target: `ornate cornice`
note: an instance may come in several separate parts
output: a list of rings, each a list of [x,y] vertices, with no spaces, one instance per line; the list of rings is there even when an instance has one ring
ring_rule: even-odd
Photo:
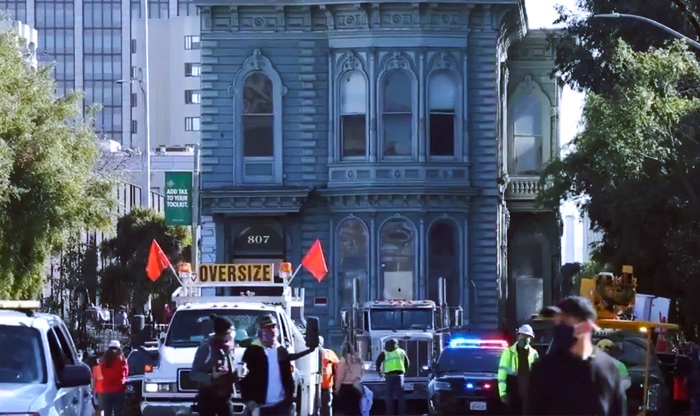
[[[214,190],[201,192],[204,215],[225,214],[248,215],[279,215],[291,213],[298,213],[308,197],[310,192],[309,188],[278,187],[274,188],[263,187],[254,189]]]
[[[478,195],[478,190],[474,188],[459,188],[447,189],[410,187],[410,189],[401,189],[395,186],[390,188],[374,187],[347,189],[328,189],[320,191],[320,195],[327,200],[329,209],[333,212],[370,212],[393,211],[399,210],[404,211],[431,211],[436,210],[458,212],[468,212],[471,205],[472,198]]]

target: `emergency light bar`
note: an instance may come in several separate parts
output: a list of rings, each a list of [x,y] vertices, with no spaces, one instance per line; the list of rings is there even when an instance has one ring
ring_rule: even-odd
[[[491,340],[471,339],[457,338],[451,340],[449,344],[449,348],[471,348],[492,349],[496,349],[500,350],[508,348],[507,342],[503,340]]]
[[[31,310],[40,309],[41,305],[39,301],[26,301],[4,300],[0,300],[0,310],[4,309],[11,310]]]

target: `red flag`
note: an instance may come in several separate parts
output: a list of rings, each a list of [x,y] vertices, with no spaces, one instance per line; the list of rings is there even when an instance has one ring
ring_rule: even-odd
[[[154,238],[150,248],[146,270],[148,276],[153,282],[159,279],[163,271],[171,266],[170,262],[158,244]]]
[[[320,240],[317,238],[302,260],[301,264],[307,271],[313,275],[318,282],[322,281],[328,273],[328,270]]]

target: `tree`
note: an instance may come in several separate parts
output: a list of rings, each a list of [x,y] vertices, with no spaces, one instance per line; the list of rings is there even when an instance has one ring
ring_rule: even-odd
[[[580,210],[588,212],[593,228],[605,232],[602,244],[596,251],[595,258],[599,263],[610,264],[617,273],[623,264],[632,264],[640,280],[640,291],[681,300],[683,325],[692,326],[700,308],[693,295],[700,289],[700,261],[697,254],[700,249],[700,135],[700,63],[680,40],[667,48],[636,53],[626,42],[619,41],[612,55],[608,71],[617,82],[610,90],[588,94],[584,110],[585,129],[572,143],[572,152],[561,160],[553,161],[545,170],[541,181],[549,187],[539,196],[544,204],[555,207],[563,199],[575,199]]]
[[[82,95],[76,92],[63,97],[55,96],[56,87],[50,66],[43,66],[36,70],[30,68],[18,45],[21,39],[9,29],[0,29],[0,206],[0,298],[28,299],[36,297],[42,289],[46,266],[52,250],[63,245],[68,237],[87,229],[103,229],[111,224],[110,214],[113,204],[111,179],[104,175],[97,175],[93,168],[98,156],[97,137],[93,129],[90,109],[82,116]]]
[[[185,245],[191,241],[187,229],[183,227],[166,227],[163,216],[149,210],[135,208],[132,212],[120,218],[117,224],[117,233],[115,237],[102,243],[101,252],[104,258],[109,259],[110,263],[101,271],[100,288],[100,300],[114,309],[120,306],[130,306],[140,309],[147,302],[149,295],[155,295],[163,299],[167,298],[178,285],[176,277],[169,271],[165,271],[162,277],[155,282],[148,280],[145,270],[151,243],[155,238],[173,265],[184,259]]]
[[[592,14],[601,14],[614,12],[639,15],[655,20],[693,39],[700,37],[700,2],[693,0],[665,0],[643,1],[615,0],[577,0],[577,6],[588,16],[582,17],[560,6],[557,23],[565,23],[566,29],[556,37],[556,64],[557,70],[564,80],[572,87],[594,92],[609,91],[617,82],[617,78],[612,70],[611,65],[618,38],[625,40],[634,51],[646,51],[651,47],[660,48],[673,36],[668,33],[647,23],[628,19],[606,19],[588,18]]]

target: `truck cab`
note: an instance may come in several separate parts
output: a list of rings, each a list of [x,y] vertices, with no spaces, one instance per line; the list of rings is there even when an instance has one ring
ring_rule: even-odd
[[[159,340],[159,364],[145,375],[142,388],[143,398],[141,405],[143,416],[178,415],[191,415],[199,385],[190,378],[191,366],[197,349],[211,333],[213,328],[210,315],[214,314],[228,318],[234,323],[236,344],[234,354],[237,368],[243,365],[241,361],[246,345],[257,337],[257,321],[264,314],[274,314],[277,318],[280,336],[279,342],[292,353],[306,350],[306,336],[292,319],[292,309],[301,308],[299,315],[303,317],[304,289],[294,290],[288,286],[288,280],[276,277],[267,281],[230,281],[213,283],[208,279],[192,286],[179,288],[173,295],[173,300],[177,305],[166,335]],[[319,354],[310,354],[293,362],[295,379],[297,386],[297,411],[299,416],[311,416],[315,410],[316,397],[320,392]],[[243,414],[246,406],[241,400],[239,389],[234,385],[233,405],[234,413]]]

